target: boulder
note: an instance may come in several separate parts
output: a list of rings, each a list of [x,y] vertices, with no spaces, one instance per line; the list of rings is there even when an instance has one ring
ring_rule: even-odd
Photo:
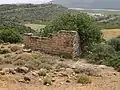
[[[25,67],[19,67],[15,68],[15,71],[19,73],[28,73],[29,72],[29,68]]]
[[[1,71],[0,70],[0,75],[5,75],[5,72]]]
[[[24,81],[30,82],[31,80],[28,76],[24,76]]]
[[[23,52],[31,53],[33,51],[30,49],[23,49]]]
[[[8,68],[4,68],[3,67],[2,72],[7,73],[11,72],[10,71],[10,69]]]

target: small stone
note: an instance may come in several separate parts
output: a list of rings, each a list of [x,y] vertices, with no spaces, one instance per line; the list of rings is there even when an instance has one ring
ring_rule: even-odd
[[[115,74],[114,72],[113,75],[117,76],[116,72]]]
[[[20,82],[24,83],[26,82],[22,79],[19,79],[18,82]]]
[[[62,85],[65,83],[61,82],[59,83]]]
[[[106,69],[108,67],[104,65],[99,65],[98,67],[102,69]]]
[[[50,86],[51,85],[47,83],[46,86]]]
[[[38,73],[36,72],[31,72],[33,76],[37,77],[38,75]]]
[[[15,70],[12,68],[10,68],[9,71],[9,73],[16,74]]]
[[[31,53],[33,51],[30,49],[23,49],[23,52]]]
[[[68,77],[68,75],[67,74],[62,72],[61,75],[63,77]]]
[[[41,77],[40,79],[39,77],[39,81],[42,81]]]
[[[5,72],[1,71],[0,70],[0,75],[5,75]]]
[[[68,83],[72,82],[70,80],[66,80],[67,84]]]
[[[55,77],[55,75],[52,75],[52,77]]]
[[[29,68],[25,67],[19,67],[15,68],[15,71],[19,73],[28,73],[29,72]]]
[[[55,82],[55,79],[52,79],[52,82]]]
[[[28,77],[26,76],[25,75],[24,80],[30,82],[32,80]]]
[[[5,73],[9,73],[10,69],[8,68],[4,68],[1,70]]]
[[[54,72],[55,76],[57,73],[58,72]]]

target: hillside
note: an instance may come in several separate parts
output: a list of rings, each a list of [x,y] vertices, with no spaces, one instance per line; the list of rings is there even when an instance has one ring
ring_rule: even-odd
[[[36,4],[38,5],[30,4],[18,4],[20,5],[16,4],[18,5],[12,4],[8,5],[0,5],[0,16],[3,22],[4,21],[11,21],[21,23],[28,22],[32,23],[30,22],[39,22],[40,20],[44,21],[42,20],[50,20],[54,18],[59,14],[65,12],[66,12],[70,11],[66,8],[60,5],[52,4]]]
[[[84,60],[80,59],[66,59],[55,56],[52,56],[40,53],[41,52],[33,52],[29,53],[25,52],[22,51],[22,45],[15,45],[10,44],[8,45],[0,45],[0,49],[1,51],[5,49],[6,50],[10,51],[11,52],[6,52],[5,54],[1,54],[0,59],[0,69],[1,67],[0,74],[0,90],[89,90],[119,90],[120,88],[120,73],[114,70],[113,68],[102,65],[95,65],[86,63]],[[16,52],[12,51],[14,47],[17,47]],[[78,80],[81,80],[81,82],[78,82]],[[90,81],[91,81],[91,83],[87,82]],[[79,61],[74,61],[77,60]]]
[[[53,0],[52,3],[60,4],[70,8],[82,8],[97,9],[120,9],[119,2],[120,4],[120,0]]]

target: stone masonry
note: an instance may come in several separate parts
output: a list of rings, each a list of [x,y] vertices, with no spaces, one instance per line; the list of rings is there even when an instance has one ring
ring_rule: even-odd
[[[24,36],[24,40],[25,48],[30,49],[37,51],[39,51],[50,54],[54,54],[56,55],[62,53],[67,53],[72,55],[72,57],[75,57],[80,55],[80,49],[79,40],[80,42],[79,38],[79,34],[75,31],[66,31],[62,30],[58,32],[58,33],[48,37],[42,37],[34,36],[31,34],[25,34]]]

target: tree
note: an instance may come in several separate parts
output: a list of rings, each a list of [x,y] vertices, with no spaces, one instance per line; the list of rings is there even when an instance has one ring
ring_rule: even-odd
[[[101,36],[102,34],[98,27],[95,27],[94,22],[95,24],[95,22],[92,17],[91,17],[87,14],[83,13],[72,15],[74,14],[68,13],[66,14],[64,14],[59,17],[53,21],[52,20],[51,24],[47,25],[44,29],[40,31],[40,35],[42,36],[46,36],[50,33],[55,33],[61,30],[68,30],[66,31],[74,30],[78,32],[80,36],[80,42],[82,53],[86,52],[85,51],[85,47],[87,46],[88,47],[96,43],[102,42],[101,41]]]
[[[12,30],[8,29],[9,30],[4,29],[2,30],[0,30],[0,40],[4,41],[4,42],[17,43],[22,41],[22,37],[21,39],[20,34]]]

